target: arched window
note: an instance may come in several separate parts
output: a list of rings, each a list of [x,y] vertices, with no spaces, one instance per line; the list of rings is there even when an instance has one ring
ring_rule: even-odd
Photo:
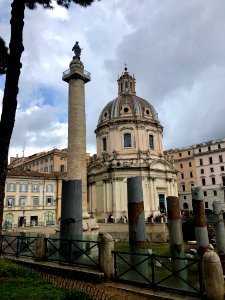
[[[154,149],[154,136],[153,135],[149,135],[149,148]]]
[[[49,225],[53,224],[53,213],[51,211],[47,211],[46,213],[45,211],[45,221],[47,225]]]
[[[124,147],[127,148],[132,147],[131,134],[129,133],[125,133],[124,136]]]
[[[102,140],[102,149],[103,151],[107,151],[107,140],[108,139],[104,138]]]
[[[9,213],[8,213],[5,218],[5,225],[8,227],[12,227],[13,221],[13,214]]]

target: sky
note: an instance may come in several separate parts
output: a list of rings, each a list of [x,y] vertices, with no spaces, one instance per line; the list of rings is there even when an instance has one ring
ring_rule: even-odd
[[[87,151],[93,154],[96,150],[96,139],[94,131],[97,125],[98,118],[104,106],[110,101],[117,97],[117,80],[124,70],[125,62],[130,73],[135,75],[137,95],[147,100],[155,107],[164,130],[163,135],[163,150],[183,147],[225,137],[225,0],[190,0],[186,1],[174,0],[102,0],[96,1],[87,9],[74,4],[67,10],[57,6],[52,10],[45,10],[41,7],[32,11],[26,8],[24,31],[24,51],[22,57],[22,69],[19,84],[18,106],[14,130],[10,146],[10,156],[28,156],[40,151],[47,151],[53,148],[67,148],[68,84],[62,80],[62,72],[68,69],[73,55],[72,48],[77,40],[82,49],[81,58],[86,70],[91,73],[91,82],[85,84],[87,133]],[[10,0],[0,0],[0,35],[8,46],[10,39]],[[4,89],[4,76],[0,76],[0,113]]]

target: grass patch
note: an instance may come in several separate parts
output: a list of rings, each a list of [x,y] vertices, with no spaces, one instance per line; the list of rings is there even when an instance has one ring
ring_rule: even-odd
[[[33,273],[27,268],[16,264],[10,261],[0,258],[0,300],[18,300],[22,299],[43,300],[47,299],[50,300],[86,300],[90,300],[89,295],[76,291],[71,291],[64,288],[57,287],[45,281],[39,276]]]
[[[152,249],[152,250],[155,254],[162,255],[169,255],[170,251],[170,248],[169,243],[157,243],[150,242],[146,243],[146,249]],[[127,242],[116,242],[115,245],[115,250],[118,251],[128,251],[129,253],[129,243]]]

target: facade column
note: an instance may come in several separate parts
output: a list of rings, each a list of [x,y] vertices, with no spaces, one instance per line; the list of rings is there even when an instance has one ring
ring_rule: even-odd
[[[156,210],[155,205],[154,189],[154,186],[153,179],[154,178],[150,177],[150,207],[152,211]]]
[[[156,178],[153,178],[153,194],[154,198],[155,210],[158,210],[159,202],[158,197],[156,196],[158,196],[156,188]]]

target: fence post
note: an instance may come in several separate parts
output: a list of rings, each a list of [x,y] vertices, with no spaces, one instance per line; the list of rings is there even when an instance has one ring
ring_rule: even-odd
[[[204,282],[206,294],[208,300],[223,300],[224,298],[224,283],[223,272],[221,264],[220,259],[217,253],[216,253],[212,251],[208,250],[204,253],[203,258],[203,266]]]
[[[225,230],[223,216],[222,211],[222,207],[220,201],[216,200],[214,201],[213,202],[214,222],[215,233],[216,243],[216,248],[217,254],[219,255],[222,265],[224,275],[225,273]]]
[[[104,273],[106,279],[110,279],[113,277],[114,271],[114,257],[112,252],[114,249],[114,242],[112,236],[108,233],[99,233],[98,238],[99,243],[100,241],[100,267],[101,269]]]
[[[37,235],[36,242],[36,248],[35,261],[42,261],[46,259],[47,244],[46,235],[42,233],[38,233]]]

